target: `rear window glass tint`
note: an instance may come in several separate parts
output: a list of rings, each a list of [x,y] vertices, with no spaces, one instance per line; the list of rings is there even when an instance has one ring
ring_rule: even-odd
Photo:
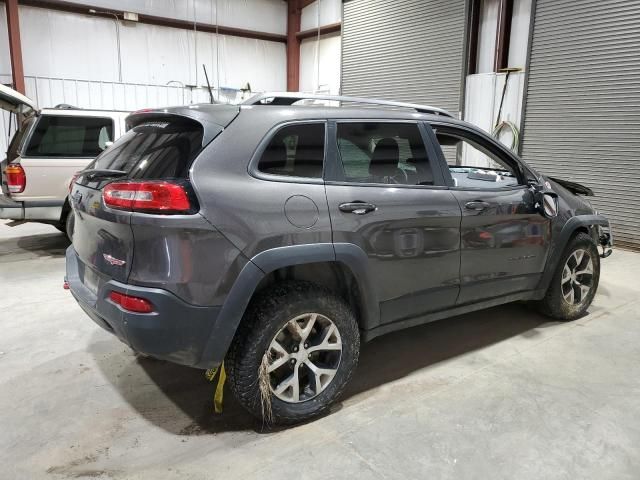
[[[190,165],[202,148],[203,130],[199,123],[187,121],[183,122],[167,121],[150,121],[134,127],[96,159],[89,168],[101,169],[122,170],[126,172],[128,178],[160,179],[171,178],[187,178]]]
[[[258,164],[258,170],[268,174],[313,178],[322,178],[323,170],[325,134],[325,126],[322,122],[312,124],[299,124],[287,126],[278,131],[270,141]]]
[[[29,141],[25,155],[31,157],[93,158],[100,154],[105,148],[105,142],[113,140],[113,121],[109,118],[105,118],[70,116],[55,116],[45,115],[39,120]]]

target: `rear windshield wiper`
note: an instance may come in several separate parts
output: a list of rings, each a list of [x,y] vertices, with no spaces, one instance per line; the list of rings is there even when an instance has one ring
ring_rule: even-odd
[[[80,171],[80,175],[85,176],[89,180],[93,180],[98,178],[113,177],[118,177],[123,176],[128,174],[128,172],[122,170],[108,169],[88,169],[81,172]]]

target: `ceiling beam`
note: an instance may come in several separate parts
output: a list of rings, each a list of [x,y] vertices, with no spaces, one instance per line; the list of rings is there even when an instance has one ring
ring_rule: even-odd
[[[316,37],[318,34],[322,36],[323,35],[339,32],[341,31],[341,22],[337,22],[335,23],[326,25],[319,28],[314,28],[303,31],[297,32],[296,37],[300,40]]]
[[[188,21],[138,13],[138,23],[175,28],[194,31],[194,29],[198,31],[261,40],[284,43],[288,40],[286,35],[237,28],[219,25]],[[29,6],[73,13],[112,18],[112,14],[116,14],[120,18],[122,18],[124,11],[109,10],[108,13],[99,13],[104,8],[92,5],[76,3],[63,0],[17,0],[20,5]],[[90,14],[88,10],[96,10],[96,14]]]

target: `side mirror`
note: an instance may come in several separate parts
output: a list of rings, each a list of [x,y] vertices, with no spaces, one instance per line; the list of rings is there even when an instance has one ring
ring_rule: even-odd
[[[537,193],[538,198],[536,200],[536,204],[541,214],[547,218],[551,219],[557,217],[559,209],[558,195],[554,192],[550,190],[543,190]]]
[[[105,145],[105,150],[112,146],[114,142],[112,141],[106,141],[104,145]]]

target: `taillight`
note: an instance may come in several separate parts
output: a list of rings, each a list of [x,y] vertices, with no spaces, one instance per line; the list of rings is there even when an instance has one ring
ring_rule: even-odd
[[[108,184],[103,190],[102,197],[105,204],[112,208],[153,213],[188,213],[192,208],[186,189],[181,185],[164,181],[122,181]]]
[[[8,188],[10,193],[21,193],[25,190],[26,184],[26,175],[24,170],[20,164],[11,164],[6,167],[5,172],[7,183]]]
[[[110,300],[126,310],[137,313],[149,313],[153,312],[153,306],[150,301],[143,298],[128,295],[113,291],[109,295]]]

